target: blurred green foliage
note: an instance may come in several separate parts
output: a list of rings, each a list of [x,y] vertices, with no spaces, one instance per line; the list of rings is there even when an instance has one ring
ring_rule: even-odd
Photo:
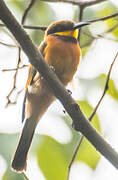
[[[72,138],[70,142],[67,144],[62,144],[57,141],[51,137],[47,136],[43,136],[35,135],[35,136],[31,150],[31,154],[34,156],[38,156],[37,157],[38,164],[44,175],[48,180],[56,179],[57,180],[64,179],[66,180],[68,172],[68,167],[77,144],[79,142],[81,135],[77,132],[72,129],[69,119],[67,115],[62,117],[66,122],[66,123],[70,129],[72,134]],[[8,166],[6,171],[3,176],[2,180],[8,180],[23,179],[23,175],[21,173],[20,175],[12,171],[11,172],[10,166],[11,158],[15,149],[18,139],[18,134],[0,134],[0,144],[4,144],[3,145],[0,149],[0,155],[2,155],[4,159],[5,159]],[[99,154],[91,144],[84,138],[84,139],[80,147],[75,160],[77,161],[81,161],[87,164],[93,169],[95,169],[100,158]],[[86,101],[80,101],[78,102],[83,112],[84,112],[87,117],[92,113],[93,109]],[[97,115],[95,115],[92,122],[93,126],[100,132],[100,124]],[[9,150],[8,152],[8,148],[9,146]]]
[[[77,144],[80,140],[81,136],[78,132],[74,131],[71,126],[70,119],[66,114],[65,116],[61,117],[66,123],[72,133],[72,137],[71,141],[67,144],[62,144],[57,141],[53,138],[48,136],[43,136],[35,135],[35,136],[31,150],[31,155],[37,158],[38,165],[47,180],[66,180],[68,172],[68,166],[71,160]],[[1,180],[23,180],[24,178],[22,174],[18,174],[14,172],[10,169],[11,158],[16,147],[18,140],[18,134],[4,134],[0,133],[0,155],[5,159],[7,166],[6,170]],[[37,0],[31,10],[29,12],[25,24],[30,25],[37,25],[46,26],[50,24],[53,20],[60,20],[56,16],[56,14],[52,8],[49,3],[43,2]],[[76,157],[75,162],[80,161],[88,165],[91,169],[95,169],[100,159],[100,155],[92,145],[85,138],[80,146],[80,147]],[[83,20],[88,20],[103,17],[110,14],[118,11],[115,5],[114,5],[108,0],[104,5],[100,4],[96,6],[100,7],[95,9],[90,7],[84,10]],[[81,33],[80,44],[82,48],[82,55],[84,56],[86,55],[94,40],[93,34],[89,27],[85,27]],[[8,3],[20,21],[26,7],[29,1],[29,0],[24,1],[22,0],[9,0]],[[112,30],[110,30],[118,24],[118,17],[105,21],[106,27],[106,31],[114,36],[118,41],[118,26]],[[102,73],[99,77],[91,79],[92,80],[86,79],[85,80],[86,85],[89,81],[94,88],[96,84],[104,90],[104,87],[107,75]],[[27,30],[35,44],[39,45],[43,38],[44,32],[37,30]],[[93,109],[88,102],[83,100],[84,101],[77,101],[85,115],[89,117],[93,110]],[[114,82],[111,78],[109,84],[109,89],[107,93],[118,102],[118,91]],[[100,123],[97,115],[95,115],[92,121],[92,125],[101,133]],[[77,8],[72,19],[78,22],[78,16],[79,12]]]
[[[76,159],[77,160],[84,162],[89,165],[92,169],[95,169],[100,158],[100,155],[96,150],[90,143],[86,138],[84,138],[82,144],[80,146],[79,150],[77,154]],[[87,103],[89,102],[84,101],[80,101],[77,103],[81,106],[80,107],[87,117],[91,117],[90,116],[92,113],[94,109]],[[97,115],[96,114],[92,120],[92,124],[96,129],[97,131],[101,133],[100,123]]]
[[[0,155],[5,159],[7,166],[7,168],[4,174],[3,175],[2,180],[16,180],[16,179],[20,180],[24,180],[23,175],[21,174],[17,174],[17,173],[12,171],[11,168],[11,159],[13,155],[14,150],[18,140],[18,134],[5,134],[1,133],[0,136]]]
[[[48,26],[51,22],[55,20],[55,14],[53,10],[47,3],[39,1],[35,1],[34,5],[33,6],[29,12],[26,19],[25,24],[32,25],[44,26]],[[12,0],[10,0],[9,4],[13,7],[15,8],[15,10],[20,12],[20,17],[21,15],[20,19],[21,19],[25,9],[28,3],[28,1]],[[34,31],[30,30],[26,30],[30,32],[30,36],[36,45],[39,46],[41,41],[43,40],[44,32],[40,30]]]
[[[117,101],[118,101],[118,91],[113,80],[111,79],[110,78],[108,85],[108,89],[107,93],[113,98]],[[102,86],[103,90],[106,82],[107,76],[106,74],[101,74],[100,76],[96,78],[96,82],[97,80],[100,86],[101,88]]]
[[[114,18],[109,19],[106,21],[105,22],[107,25],[107,30],[105,30],[109,32],[110,28],[111,29],[113,30],[110,32],[118,41],[118,17],[117,16]],[[114,13],[118,12],[118,8],[114,5],[112,3],[108,3],[102,8],[101,9],[101,10],[97,12],[99,13],[97,13],[98,17],[102,17],[107,16]],[[113,29],[111,28],[116,27]]]
[[[37,150],[37,155],[39,167],[40,167],[46,178],[46,179],[50,180],[54,179],[59,180],[61,179],[66,180],[68,171],[68,167],[70,162],[76,146],[80,139],[81,135],[76,132],[71,128],[71,124],[68,123],[68,116],[65,116],[64,119],[70,128],[73,135],[73,137],[70,143],[66,144],[61,144],[52,138],[47,136],[44,137],[42,142],[39,146]],[[95,169],[100,158],[100,156],[99,154],[93,146],[84,138],[84,139],[80,147],[76,157],[76,161],[81,161],[85,163],[90,167],[93,169]],[[84,112],[87,117],[92,113],[93,109],[86,101],[82,101],[78,102],[83,112]],[[100,132],[101,132],[100,124],[97,115],[95,115],[92,122],[93,126]]]

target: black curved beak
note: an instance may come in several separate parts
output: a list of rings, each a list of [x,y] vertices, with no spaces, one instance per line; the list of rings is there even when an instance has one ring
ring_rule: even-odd
[[[88,22],[80,22],[75,24],[74,23],[73,29],[78,29],[84,26],[89,25],[91,24]]]

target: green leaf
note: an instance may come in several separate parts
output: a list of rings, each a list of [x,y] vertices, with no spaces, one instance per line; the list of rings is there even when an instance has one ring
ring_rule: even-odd
[[[80,39],[79,43],[82,51],[82,57],[84,57],[88,51],[94,39],[95,38],[93,38],[88,26],[85,27],[84,26],[81,30],[81,33],[79,39],[80,37]],[[83,18],[82,16],[82,21],[85,21],[90,20],[91,17],[91,19],[96,17],[93,16],[95,16],[95,12],[91,9],[93,8],[86,8],[85,10],[84,8]],[[80,9],[77,8],[74,12],[73,20],[76,22],[78,21],[78,17],[80,12],[79,13]]]
[[[86,29],[82,31],[81,32],[80,45],[80,46],[82,50],[82,56],[84,57],[89,49],[94,39],[93,37],[92,39],[92,35],[87,27],[86,28]]]
[[[109,86],[107,93],[113,98],[118,101],[118,91],[113,80],[111,79],[109,79],[108,88]],[[100,76],[96,78],[99,82],[102,88],[104,88],[106,82],[107,76],[106,74],[101,74]]]
[[[67,178],[68,166],[72,158],[72,156],[74,152],[78,142],[80,138],[80,134],[71,128],[70,119],[68,115],[65,116],[61,117],[64,119],[65,119],[67,124],[72,132],[73,136],[71,142],[67,144],[62,144],[58,142],[54,139],[50,137],[46,136],[40,136],[41,142],[37,149],[37,154],[38,164],[46,179],[50,180],[54,179],[59,180],[61,179],[66,180]],[[100,158],[100,155],[92,145],[84,138],[84,139],[77,154],[76,161],[81,161],[85,163],[90,167],[93,169],[95,169],[97,165]],[[93,109],[86,101],[80,101],[79,103],[82,110],[87,116],[88,117],[92,113]],[[97,115],[95,115],[92,123],[95,128],[100,132],[101,132],[100,124]]]
[[[7,170],[4,174],[2,178],[2,180],[24,180],[24,178],[23,174],[19,174],[15,172],[11,171],[13,170],[8,169]]]
[[[23,13],[25,7],[27,6],[28,0],[26,1],[14,0],[10,0],[9,3],[13,9],[13,7],[17,8],[17,12],[18,10],[21,14],[21,11]]]
[[[79,79],[79,80],[81,83],[83,87],[87,89],[87,88],[91,89],[89,88],[93,89],[91,88],[97,88],[95,89],[101,88],[103,92],[104,90],[107,78],[108,75],[106,74],[101,74],[95,78],[89,79]],[[118,101],[118,90],[116,86],[114,81],[110,78],[109,81],[108,86],[108,90],[106,91],[106,95],[107,94],[115,100]]]
[[[42,140],[42,142],[37,150],[37,154],[38,164],[44,174],[46,178],[46,179],[50,180],[54,179],[59,180],[61,179],[66,180],[67,174],[68,158],[67,158],[66,145],[61,144],[57,142],[57,141],[50,137],[46,136],[44,136]]]
[[[35,1],[35,3],[31,10],[29,12],[27,20],[30,21],[31,26],[32,25],[44,26],[48,26],[51,22],[55,20],[55,14],[52,8],[46,3],[39,1]],[[41,44],[40,43],[44,38],[44,31],[38,30],[37,31],[36,30],[32,31],[32,32],[31,36],[33,40],[36,44],[37,45]]]
[[[4,157],[3,158],[7,161],[9,168],[10,166],[12,154],[15,150],[18,138],[18,134],[9,134],[5,133],[7,134],[1,133],[0,134],[0,143],[2,146],[0,148],[0,155]]]
[[[24,179],[23,175],[22,175],[11,170],[11,161],[15,150],[18,142],[19,136],[19,134],[10,134],[0,133],[0,145],[1,143],[0,150],[0,155],[5,159],[7,166],[6,172],[4,174],[2,178],[2,180],[24,180]],[[36,155],[36,150],[37,144],[38,146],[40,142],[39,135],[35,135],[33,139],[32,148],[31,146],[30,154],[31,156],[31,154]]]
[[[81,144],[75,160],[78,161],[78,160],[83,162],[87,164],[88,165],[93,169],[95,169],[99,161],[100,157],[100,155],[89,141],[85,138],[84,138]],[[93,111],[93,108],[86,102],[88,101],[79,101],[78,104],[79,104],[81,109],[85,114],[88,118],[90,116]],[[95,115],[92,121],[92,124],[100,133],[101,131],[99,120],[97,115]]]
[[[35,1],[35,2],[32,7],[29,11],[26,19],[25,24],[31,25],[44,26],[48,26],[51,22],[55,20],[55,14],[53,10],[50,5],[44,2],[39,1]],[[24,12],[29,2],[28,0],[27,1],[11,0],[10,3],[12,8],[13,8],[17,9],[16,13],[18,11],[21,17],[20,19],[21,19]],[[44,39],[44,31],[38,30],[28,30],[27,28],[28,33],[30,33],[31,37],[35,44],[39,46],[41,41]]]
[[[103,6],[103,7],[98,13],[97,12],[98,16],[103,17],[110,15],[114,13],[118,12],[118,8],[112,3],[110,2],[105,5],[107,6]],[[114,35],[118,40],[118,26],[115,25],[118,25],[118,17],[116,16],[115,18],[111,18],[105,21],[105,22],[107,25],[107,29],[108,31],[112,28],[115,27],[117,28],[115,28],[111,31],[112,35]]]

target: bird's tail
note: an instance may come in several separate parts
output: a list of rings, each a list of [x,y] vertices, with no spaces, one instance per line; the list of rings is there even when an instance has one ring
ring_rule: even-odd
[[[16,150],[12,163],[12,168],[17,171],[21,171],[26,170],[27,163],[26,165],[26,163],[28,151],[30,147],[35,130],[36,126],[36,124],[33,128],[32,124],[33,125],[32,121],[34,120],[31,118],[30,118],[26,120],[21,136]]]
[[[16,171],[23,172],[21,171],[26,170],[27,163],[26,165],[27,156],[32,140],[37,124],[40,119],[46,111],[47,109],[50,105],[55,99],[53,95],[52,94],[48,92],[48,94],[46,93],[47,91],[45,90],[46,92],[41,94],[40,95],[37,100],[37,102],[35,99],[35,107],[33,104],[33,99],[32,101],[32,105],[30,105],[36,108],[33,108],[35,112],[32,114],[34,115],[27,119],[26,120],[22,133],[17,147],[15,154],[13,158],[12,164],[12,168]]]

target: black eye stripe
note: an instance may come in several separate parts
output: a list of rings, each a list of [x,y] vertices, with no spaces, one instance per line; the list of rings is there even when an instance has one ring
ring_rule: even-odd
[[[59,22],[55,22],[49,26],[46,32],[47,35],[52,34],[58,32],[62,32],[72,30],[74,25],[74,22],[70,21],[57,21]]]

